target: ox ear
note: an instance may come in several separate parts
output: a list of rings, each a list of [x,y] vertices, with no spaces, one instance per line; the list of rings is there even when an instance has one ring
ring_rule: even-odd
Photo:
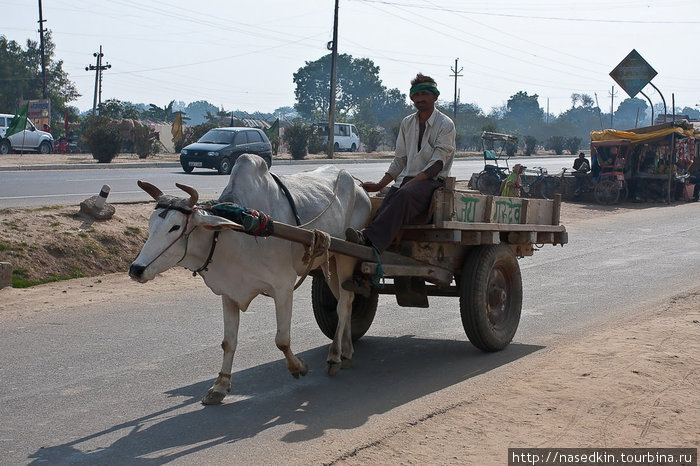
[[[137,183],[139,187],[147,193],[154,199],[157,201],[164,193],[158,188],[150,183],[138,179]]]
[[[199,211],[194,211],[198,214],[194,216],[193,221],[196,225],[200,226],[208,230],[214,230],[219,231],[228,229],[244,231],[244,229],[241,225],[219,216],[204,214]]]

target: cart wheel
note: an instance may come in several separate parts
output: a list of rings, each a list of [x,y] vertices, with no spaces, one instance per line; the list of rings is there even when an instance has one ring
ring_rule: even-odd
[[[596,185],[593,193],[597,203],[606,205],[618,203],[620,195],[619,185],[617,180],[610,178],[600,180]]]
[[[337,301],[333,295],[324,278],[317,276],[313,276],[312,287],[312,305],[315,319],[323,334],[332,340],[334,337],[338,323],[337,310],[336,312]],[[376,312],[378,301],[378,291],[373,287],[369,298],[358,295],[354,296],[351,322],[352,341],[357,341],[368,331],[373,321]]]
[[[506,244],[476,247],[467,256],[459,282],[461,319],[468,338],[473,345],[484,351],[498,351],[507,346],[513,338],[519,324],[522,302],[522,285],[519,265],[513,252]]]
[[[498,195],[500,189],[501,181],[498,176],[491,172],[482,171],[478,178],[477,184],[477,188],[481,193],[489,195]]]

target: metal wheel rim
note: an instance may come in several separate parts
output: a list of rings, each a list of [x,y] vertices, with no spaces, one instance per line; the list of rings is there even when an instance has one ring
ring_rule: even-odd
[[[505,321],[508,319],[510,309],[511,293],[510,278],[508,273],[501,268],[496,266],[492,270],[489,276],[487,288],[487,316],[490,323],[496,330],[503,330]]]

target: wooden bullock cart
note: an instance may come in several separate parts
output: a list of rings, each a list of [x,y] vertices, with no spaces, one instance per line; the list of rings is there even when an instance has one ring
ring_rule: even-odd
[[[544,244],[563,245],[568,242],[566,229],[560,222],[561,195],[552,200],[526,199],[482,195],[476,192],[455,190],[455,178],[448,178],[445,187],[438,189],[433,197],[430,222],[422,225],[408,225],[403,228],[397,241],[378,258],[374,249],[331,237],[330,251],[359,258],[359,271],[376,280],[379,273],[390,282],[372,287],[368,297],[357,294],[353,303],[352,326],[353,340],[357,340],[367,332],[375,316],[379,294],[394,294],[400,306],[428,308],[428,296],[459,296],[461,319],[468,338],[477,347],[486,351],[500,350],[510,343],[519,324],[522,300],[522,285],[518,258],[531,255]],[[324,334],[332,339],[337,327],[336,300],[318,270],[313,274],[312,295],[313,310],[318,325]],[[273,235],[305,244],[312,244],[313,232],[276,222]],[[373,206],[378,206],[382,199],[372,198]]]

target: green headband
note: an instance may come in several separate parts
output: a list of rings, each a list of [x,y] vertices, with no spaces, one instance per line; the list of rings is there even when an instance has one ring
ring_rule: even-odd
[[[420,83],[415,85],[411,87],[409,94],[410,97],[419,92],[429,92],[439,96],[440,94],[435,83],[427,82],[423,82],[425,83]]]

